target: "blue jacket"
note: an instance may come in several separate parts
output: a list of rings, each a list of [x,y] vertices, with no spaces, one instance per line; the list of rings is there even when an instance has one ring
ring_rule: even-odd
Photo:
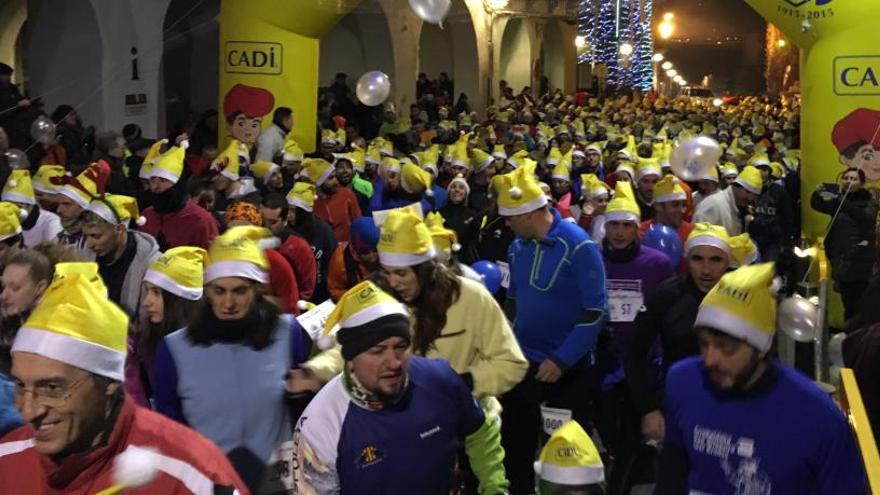
[[[511,275],[507,296],[516,301],[516,318],[514,324],[514,332],[525,355],[532,363],[539,363],[549,357],[564,369],[579,362],[594,350],[598,335],[603,325],[606,306],[606,280],[603,260],[597,246],[579,226],[562,220],[558,212],[553,209],[554,220],[546,236],[540,241],[518,238],[511,244],[508,255]],[[598,321],[584,319],[587,311],[598,312]]]
[[[22,425],[23,421],[21,416],[14,404],[14,384],[4,374],[0,373],[0,437]]]
[[[169,334],[158,346],[155,362],[154,396],[156,409],[164,415],[188,425],[211,440],[226,453],[243,446],[265,462],[269,460],[274,450],[283,442],[291,438],[291,425],[285,400],[287,372],[306,359],[310,349],[310,342],[306,333],[292,315],[280,315],[274,343],[258,351],[239,343],[214,343],[208,346],[195,345],[188,339],[185,328]]]

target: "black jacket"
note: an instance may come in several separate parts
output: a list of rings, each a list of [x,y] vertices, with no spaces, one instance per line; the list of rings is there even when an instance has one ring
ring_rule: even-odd
[[[840,211],[825,240],[825,249],[831,264],[831,276],[836,281],[848,281],[869,280],[877,255],[875,224],[878,212],[878,203],[868,191],[863,190],[847,195],[844,204],[840,206],[840,202],[843,196],[835,186],[824,185],[822,189],[815,191],[811,198],[811,207],[817,211],[833,216],[840,207]]]
[[[482,218],[475,209],[462,204],[456,205],[448,203],[438,211],[443,216],[446,227],[456,232],[461,249],[458,254],[458,258],[461,262],[469,265],[478,260],[477,247],[477,239],[479,232]]]
[[[699,354],[699,347],[697,335],[693,328],[699,307],[705,294],[696,287],[690,275],[686,274],[666,280],[660,284],[646,302],[645,309],[635,319],[635,325],[629,341],[625,344],[624,363],[625,373],[638,413],[643,415],[661,407],[659,388],[662,378],[651,372],[649,358],[649,354],[658,336],[663,350],[663,376],[670,366],[681,359]]]
[[[791,251],[793,244],[796,227],[794,223],[794,203],[781,183],[771,182],[765,185],[761,194],[754,203],[754,217],[749,227],[749,233],[761,253],[767,253],[783,251]]]

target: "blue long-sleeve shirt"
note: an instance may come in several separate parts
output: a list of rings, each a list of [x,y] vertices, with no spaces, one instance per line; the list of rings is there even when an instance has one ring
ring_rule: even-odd
[[[540,241],[517,238],[511,245],[508,256],[511,275],[507,296],[516,301],[516,315],[514,332],[525,355],[531,362],[538,363],[549,357],[564,367],[573,366],[594,350],[598,334],[602,327],[606,308],[606,277],[602,258],[598,248],[582,229],[572,223],[563,221],[556,210],[552,210],[555,218],[546,236]],[[590,319],[584,317],[589,313],[593,314]]]
[[[23,421],[21,416],[14,404],[14,384],[4,374],[0,373],[0,437],[22,425]]]

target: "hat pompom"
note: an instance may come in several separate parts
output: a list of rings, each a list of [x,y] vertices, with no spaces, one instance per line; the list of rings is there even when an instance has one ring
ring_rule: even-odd
[[[320,349],[325,350],[332,348],[335,344],[335,338],[331,335],[322,333],[317,340],[317,345]]]
[[[522,190],[519,188],[514,186],[509,189],[509,193],[512,198],[515,199],[520,199],[522,195]]]
[[[434,195],[434,193],[432,189],[428,188],[425,191],[425,195],[429,197],[433,197]]]
[[[136,222],[135,222],[138,226],[142,226],[146,224],[147,222],[146,218],[143,216],[139,216],[136,220]]]
[[[451,250],[454,252],[458,252],[460,251],[462,246],[458,243],[454,243],[453,245],[452,243]]]
[[[784,283],[782,277],[776,276],[773,280],[770,287],[770,292],[775,296],[783,287]]]
[[[115,458],[112,477],[116,484],[121,485],[125,488],[135,488],[143,486],[149,483],[155,478],[159,471],[156,460],[156,451],[148,447],[130,447]]]
[[[8,182],[10,187],[15,188],[13,187],[17,187],[18,183],[18,181],[14,179],[10,179]]]
[[[297,302],[297,306],[300,311],[307,311],[313,308],[315,305],[305,300],[300,300]]]
[[[188,149],[188,148],[190,144],[189,139],[185,139],[180,143],[179,147],[183,149]]]
[[[27,210],[22,208],[23,209],[19,209],[19,211],[18,215],[20,220],[23,221],[28,217],[29,213]]]
[[[277,237],[272,237],[268,238],[263,238],[258,241],[258,245],[262,250],[268,249],[275,248],[281,245],[280,239]]]

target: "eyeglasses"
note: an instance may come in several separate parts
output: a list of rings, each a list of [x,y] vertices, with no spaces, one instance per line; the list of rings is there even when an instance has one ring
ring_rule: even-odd
[[[79,385],[87,380],[90,376],[86,376],[68,385],[61,385],[53,383],[42,384],[32,388],[25,387],[18,383],[15,384],[15,402],[18,406],[23,402],[25,393],[31,393],[34,401],[39,404],[46,407],[56,407],[64,405]]]

